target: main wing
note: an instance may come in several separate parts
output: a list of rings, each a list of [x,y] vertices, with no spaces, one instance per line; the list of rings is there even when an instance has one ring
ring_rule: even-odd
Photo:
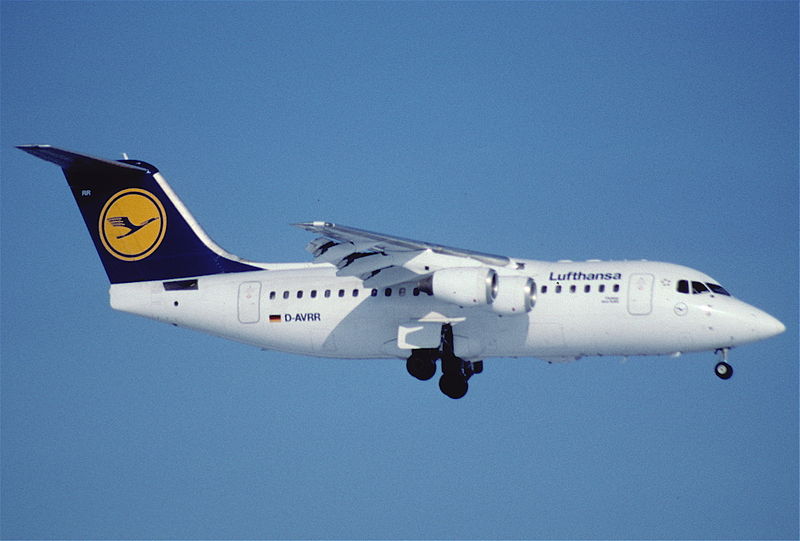
[[[438,244],[392,236],[326,222],[306,222],[292,225],[321,236],[306,245],[306,250],[312,254],[317,262],[327,262],[335,265],[339,276],[356,276],[362,279],[366,287],[384,287],[425,277],[438,270],[454,267],[475,267],[482,266],[505,267],[511,263],[508,257],[444,246]]]

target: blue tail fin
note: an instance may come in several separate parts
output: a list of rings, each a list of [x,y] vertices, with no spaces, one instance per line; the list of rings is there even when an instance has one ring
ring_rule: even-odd
[[[202,230],[154,166],[143,162],[131,160],[111,161],[88,156],[45,145],[25,145],[18,148],[44,160],[54,163],[62,168],[111,283],[118,283],[172,279],[223,273],[259,270],[263,267],[243,261],[219,248]]]

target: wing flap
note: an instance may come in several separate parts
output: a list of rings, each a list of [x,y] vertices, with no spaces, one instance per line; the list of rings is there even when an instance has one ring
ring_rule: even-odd
[[[397,284],[419,280],[422,276],[410,270],[403,267],[398,267],[392,266],[374,270],[370,276],[364,278],[364,287],[377,288],[382,288],[392,286]]]
[[[480,252],[450,247],[423,241],[417,241],[400,237],[392,236],[327,222],[318,221],[292,224],[295,226],[341,243],[347,243],[369,245],[376,251],[409,251],[416,252],[428,250],[434,253],[473,259],[483,264],[495,266],[507,266],[510,261],[508,257]]]
[[[450,267],[467,267],[485,265],[504,267],[511,263],[507,257],[444,246],[437,244],[392,236],[326,222],[320,221],[292,224],[299,228],[320,235],[305,247],[314,256],[315,261],[335,264],[338,276],[356,276],[363,280],[366,287],[386,287],[396,284],[415,281],[425,277],[440,269]]]

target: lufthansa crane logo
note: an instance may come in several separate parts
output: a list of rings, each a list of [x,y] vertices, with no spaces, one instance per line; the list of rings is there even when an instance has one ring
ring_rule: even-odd
[[[166,230],[166,214],[162,203],[151,193],[142,189],[125,189],[112,196],[105,204],[100,214],[99,223],[99,236],[104,247],[112,256],[125,261],[134,261],[144,259],[153,253],[163,241]]]

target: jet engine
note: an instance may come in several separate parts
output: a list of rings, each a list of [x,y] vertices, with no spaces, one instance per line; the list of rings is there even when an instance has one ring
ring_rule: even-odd
[[[537,291],[535,282],[532,278],[524,276],[509,275],[505,276],[497,276],[496,294],[491,307],[493,311],[505,315],[513,315],[524,314],[530,311],[535,304]]]
[[[497,293],[497,274],[493,269],[482,267],[468,267],[464,268],[447,268],[436,271],[430,276],[423,279],[419,286],[421,291],[431,294],[437,299],[462,306],[479,306],[492,304]]]

